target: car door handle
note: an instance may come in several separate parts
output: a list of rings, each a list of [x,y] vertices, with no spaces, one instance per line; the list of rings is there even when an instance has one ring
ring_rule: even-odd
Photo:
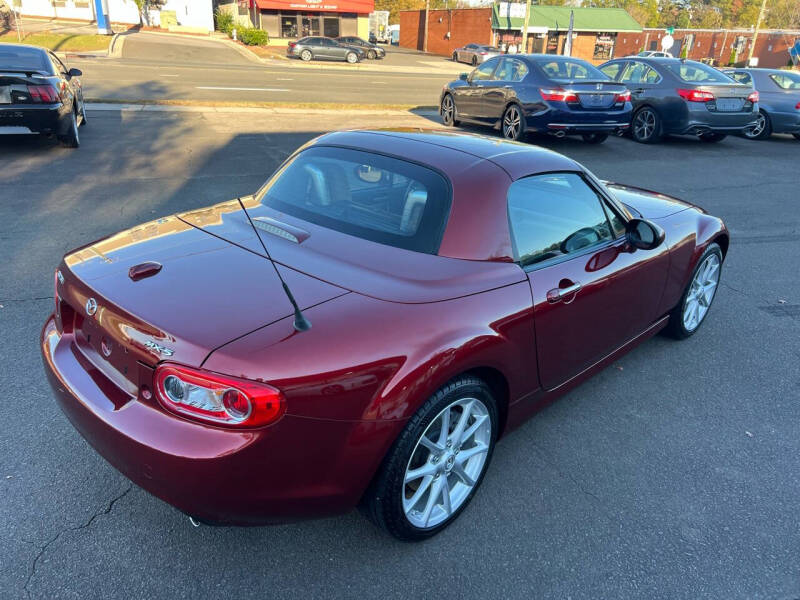
[[[646,90],[643,88],[639,88],[635,90],[634,91],[633,93],[637,94],[641,94],[645,92]]]
[[[578,292],[582,288],[581,284],[577,282],[563,288],[554,288],[547,292],[547,301],[551,303],[556,303]]]

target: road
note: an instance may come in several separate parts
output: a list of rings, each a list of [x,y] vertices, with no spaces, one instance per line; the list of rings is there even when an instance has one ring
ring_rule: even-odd
[[[443,85],[471,67],[454,63],[441,57],[420,54],[389,47],[386,58],[380,61],[364,61],[358,65],[273,59],[267,64],[255,62],[223,43],[139,33],[125,36],[121,58],[70,58],[68,63],[84,71],[82,79],[87,97],[98,99],[127,100],[181,100],[231,102],[334,103],[436,105]]]
[[[657,189],[693,200],[727,220],[733,236],[717,299],[700,333],[683,343],[657,336],[540,413],[499,444],[483,486],[461,518],[437,538],[415,546],[392,541],[355,512],[339,518],[267,528],[192,528],[184,515],[131,484],[86,445],[57,407],[40,366],[37,335],[52,306],[53,268],[67,249],[144,221],[252,192],[294,148],[325,129],[363,126],[432,124],[420,117],[361,117],[340,112],[297,121],[240,114],[95,112],[83,133],[83,146],[74,152],[37,138],[0,138],[0,251],[0,390],[0,566],[0,598],[378,598],[697,599],[792,599],[800,597],[800,437],[798,433],[800,366],[800,219],[795,172],[800,146],[788,136],[761,143],[732,138],[713,145],[682,138],[647,147],[614,137],[600,147],[551,138],[541,142],[584,163],[600,177]]]

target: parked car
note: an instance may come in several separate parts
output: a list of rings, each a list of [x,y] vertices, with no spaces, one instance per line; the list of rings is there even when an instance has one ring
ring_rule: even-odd
[[[612,133],[624,132],[629,126],[631,117],[630,95],[625,86],[614,82],[589,63],[580,59],[553,55],[506,55],[493,58],[474,70],[445,86],[440,97],[440,113],[445,126],[457,125],[462,121],[493,126],[507,139],[520,140],[528,133],[548,133],[561,137],[578,134],[588,143],[601,143]]]
[[[355,36],[345,36],[337,38],[336,41],[343,45],[360,48],[365,52],[366,59],[381,59],[385,57],[386,53],[385,49],[377,45],[377,43],[371,43]]]
[[[498,56],[502,54],[500,50],[492,46],[472,43],[459,48],[455,49],[452,55],[453,62],[464,62],[476,66],[486,61],[491,58]]]
[[[80,144],[79,127],[87,122],[86,111],[80,79],[82,72],[76,68],[68,69],[60,59],[47,49],[32,46],[12,44],[0,44],[0,134],[40,134],[56,136],[65,147],[77,148]]]
[[[699,62],[683,59],[641,57],[615,59],[607,62],[599,67],[602,72],[630,89],[633,103],[633,114],[630,132],[634,140],[643,143],[654,143],[667,134],[680,134],[697,135],[703,142],[719,142],[729,134],[739,134],[754,126],[758,113],[758,93],[752,87],[738,83],[717,69]]]
[[[366,52],[362,49],[354,46],[343,44],[331,38],[319,37],[304,37],[294,42],[290,42],[287,46],[287,56],[299,58],[304,61],[309,61],[313,59],[325,60],[344,61],[352,64],[359,62],[366,56]]]
[[[673,56],[670,52],[664,51],[659,51],[650,50],[646,51],[642,51],[635,55],[629,55],[629,57],[636,57],[634,56],[643,57],[650,57],[673,58]]]
[[[744,132],[745,137],[752,139],[766,139],[773,133],[791,133],[796,139],[800,139],[800,74],[792,71],[756,68],[739,68],[737,69],[722,69],[725,73],[740,83],[754,87],[759,92],[759,113],[756,124]]]
[[[138,485],[202,522],[249,525],[339,514],[361,504],[373,521],[399,539],[418,540],[439,533],[463,511],[481,484],[497,440],[537,411],[663,328],[679,339],[695,334],[709,313],[730,239],[723,221],[692,205],[663,195],[601,181],[573,160],[541,148],[487,137],[401,129],[329,133],[299,148],[254,196],[157,220],[68,252],[55,271],[55,310],[43,327],[40,346],[46,372],[58,403],[77,429],[108,461]]]

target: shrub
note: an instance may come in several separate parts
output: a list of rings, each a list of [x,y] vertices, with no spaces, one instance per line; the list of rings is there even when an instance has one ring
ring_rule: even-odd
[[[218,8],[214,13],[215,25],[217,30],[230,35],[234,26],[234,16],[230,12],[224,11]]]
[[[244,45],[258,45],[260,46],[269,44],[269,36],[267,32],[261,29],[247,27],[237,28],[237,37]]]

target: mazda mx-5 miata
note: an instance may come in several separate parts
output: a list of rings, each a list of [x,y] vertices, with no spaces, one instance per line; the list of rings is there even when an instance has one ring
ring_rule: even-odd
[[[340,514],[360,504],[373,521],[398,538],[415,541],[438,533],[464,510],[483,479],[497,440],[553,400],[663,328],[679,339],[694,335],[706,317],[718,284],[730,236],[721,220],[690,204],[656,193],[601,181],[573,160],[538,147],[486,137],[425,130],[376,130],[325,134],[296,151],[255,195],[149,222],[67,253],[55,272],[55,310],[44,326],[40,340],[45,369],[62,410],[99,453],[135,483],[202,522],[247,525]]]

